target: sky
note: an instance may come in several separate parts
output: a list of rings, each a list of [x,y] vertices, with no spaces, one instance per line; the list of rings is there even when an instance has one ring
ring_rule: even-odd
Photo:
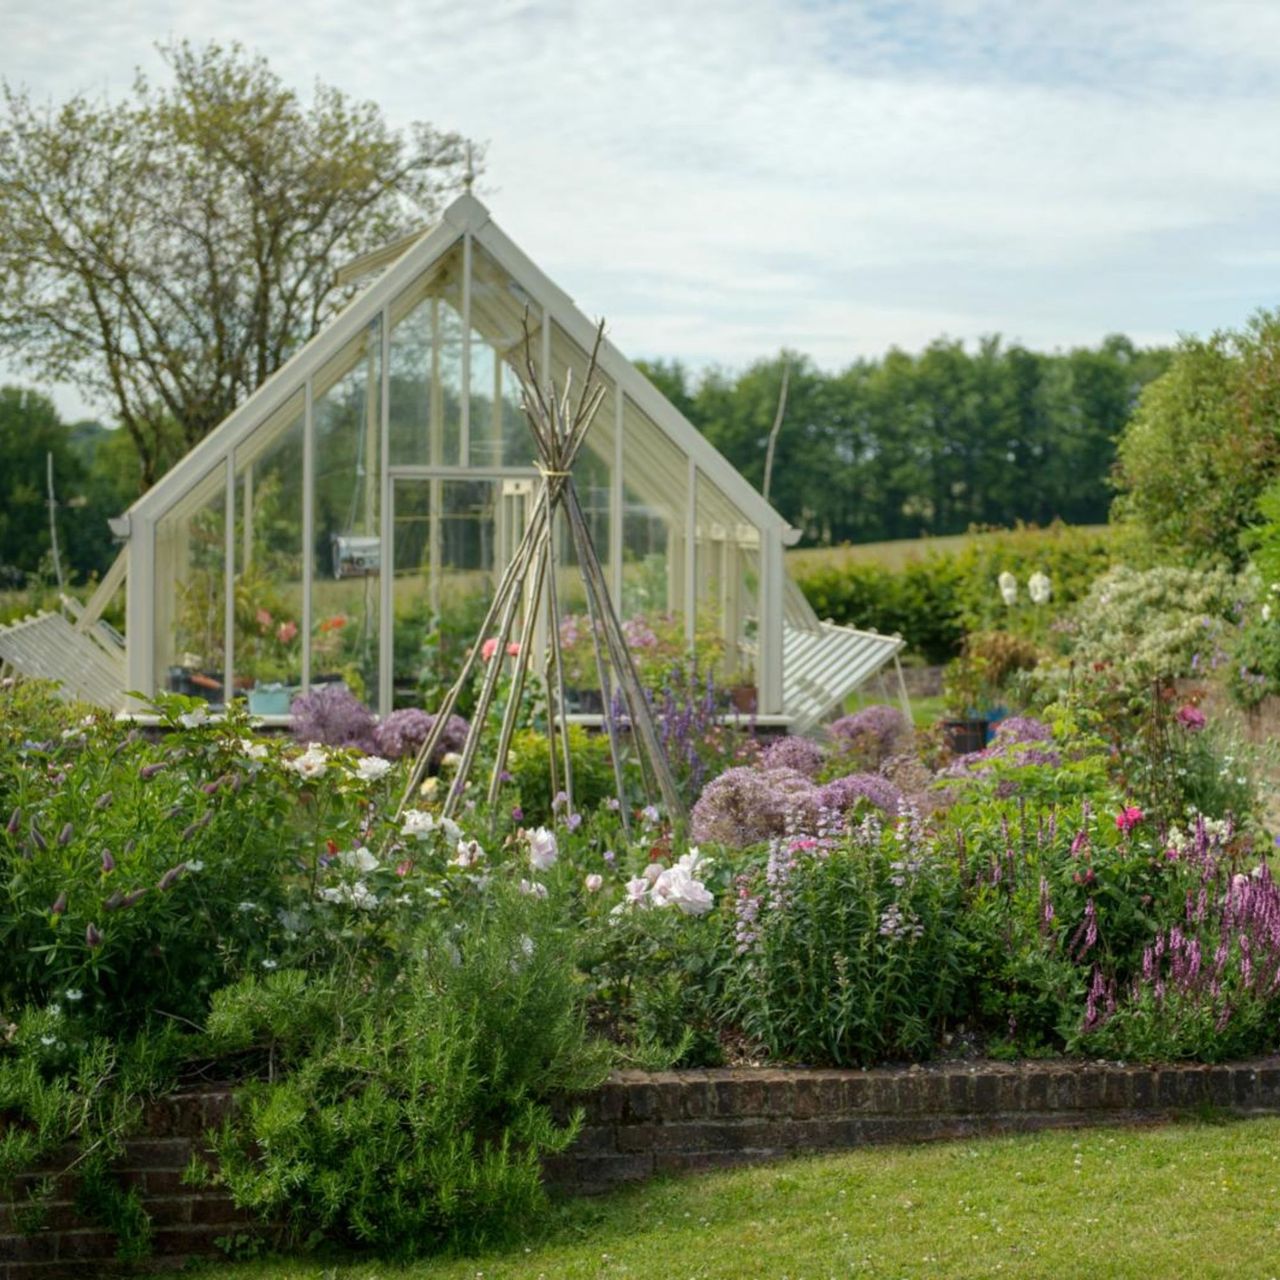
[[[55,16],[43,0],[4,0],[0,75],[41,99],[127,94],[136,67],[164,79],[156,42],[172,38],[240,40],[306,95],[318,79],[379,104],[394,125],[421,118],[487,145],[477,192],[502,227],[629,355],[735,369],[787,347],[832,370],[896,346],[916,351],[940,336],[971,341],[990,333],[1043,350],[1093,343],[1116,331],[1147,345],[1243,324],[1254,310],[1280,303],[1280,0],[541,0],[395,0],[360,11],[347,0],[61,0]],[[82,409],[74,393],[57,391],[64,414]]]

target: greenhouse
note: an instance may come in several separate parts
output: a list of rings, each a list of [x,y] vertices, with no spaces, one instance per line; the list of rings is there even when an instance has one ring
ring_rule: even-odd
[[[493,222],[485,206],[468,192],[453,202],[435,225],[343,269],[364,291],[114,524],[127,552],[126,644],[119,688],[147,693],[173,690],[203,695],[214,705],[245,695],[255,713],[286,714],[292,694],[321,682],[343,680],[377,713],[428,702],[474,642],[496,582],[521,536],[540,478],[521,406],[519,368],[578,386],[586,376],[596,328]],[[783,552],[795,531],[606,339],[600,346],[596,376],[607,391],[575,467],[574,479],[617,611],[640,667],[694,650],[722,687],[740,689],[763,720],[807,728],[896,658],[901,641],[819,622],[784,570]],[[590,685],[590,631],[568,534],[558,538],[556,582],[566,674]]]

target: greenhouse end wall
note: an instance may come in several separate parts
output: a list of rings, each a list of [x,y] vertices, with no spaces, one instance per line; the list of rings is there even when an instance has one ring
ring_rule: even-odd
[[[475,637],[497,577],[517,547],[539,483],[531,435],[520,406],[521,372],[576,395],[586,383],[592,327],[490,222],[477,201],[466,198],[130,512],[129,659],[132,688],[197,694],[215,704],[242,695],[263,715],[286,711],[291,693],[340,678],[378,712],[430,700]],[[780,584],[782,522],[634,368],[605,342],[595,376],[605,396],[575,469],[575,483],[615,600],[639,658],[696,649],[724,683],[750,679],[760,686],[762,712],[781,712]],[[566,531],[558,537],[561,639],[581,634],[585,602]]]

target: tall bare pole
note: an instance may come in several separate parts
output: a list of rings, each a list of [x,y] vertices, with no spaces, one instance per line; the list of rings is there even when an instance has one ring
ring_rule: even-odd
[[[776,443],[784,417],[789,385],[789,361],[784,358],[783,369],[779,399],[775,416],[768,438],[763,481],[762,495],[767,503],[769,497],[774,456]]]
[[[64,587],[64,579],[60,556],[56,518],[57,505],[54,488],[53,467],[53,456],[51,451],[46,453],[46,464],[48,505],[51,539],[51,546],[55,576],[60,592]]]

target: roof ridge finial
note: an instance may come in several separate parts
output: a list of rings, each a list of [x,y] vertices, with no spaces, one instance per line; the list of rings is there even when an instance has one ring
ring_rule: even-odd
[[[469,139],[465,145],[466,166],[463,177],[465,194],[471,195],[475,176],[473,161],[473,145]]]

